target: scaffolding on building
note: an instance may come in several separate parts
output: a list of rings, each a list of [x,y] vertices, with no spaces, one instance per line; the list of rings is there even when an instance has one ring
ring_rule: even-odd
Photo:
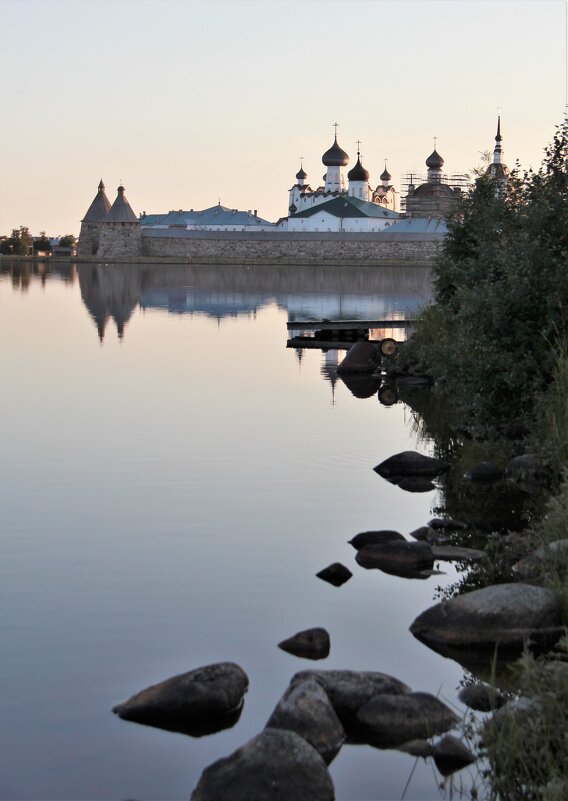
[[[406,199],[408,194],[409,186],[412,185],[415,187],[427,182],[427,174],[409,171],[402,174],[400,182],[400,209],[401,213],[406,213]],[[458,188],[464,193],[472,184],[472,179],[470,175],[466,174],[441,174],[439,182],[445,184],[453,188]]]

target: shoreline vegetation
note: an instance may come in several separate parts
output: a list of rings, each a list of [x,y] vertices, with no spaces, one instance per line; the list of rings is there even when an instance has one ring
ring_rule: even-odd
[[[400,394],[417,413],[416,425],[421,438],[434,443],[434,454],[454,467],[441,478],[443,505],[436,513],[468,522],[468,545],[485,549],[486,558],[464,568],[458,583],[440,593],[448,604],[461,603],[478,591],[517,589],[529,584],[553,595],[560,611],[560,634],[552,648],[537,649],[528,641],[520,658],[501,660],[501,654],[488,655],[483,673],[476,664],[465,684],[478,685],[480,675],[497,698],[504,690],[509,700],[499,711],[490,703],[490,717],[468,723],[485,767],[480,769],[481,787],[470,789],[470,797],[506,801],[559,801],[568,797],[568,506],[568,124],[567,119],[558,128],[538,172],[514,170],[505,184],[482,174],[448,221],[449,232],[433,267],[434,298],[415,321],[415,333],[392,361],[391,375],[427,375],[432,386]],[[519,613],[518,629],[527,624]]]

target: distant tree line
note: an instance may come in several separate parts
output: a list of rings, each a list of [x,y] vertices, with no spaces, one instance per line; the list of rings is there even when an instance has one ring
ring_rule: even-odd
[[[20,228],[13,229],[10,236],[0,237],[0,255],[15,255],[19,256],[32,255],[39,252],[46,253],[51,253],[53,248],[50,238],[47,236],[45,231],[41,231],[39,237],[32,236],[28,227],[24,226],[20,226]],[[74,249],[76,243],[76,237],[71,234],[67,234],[59,238],[59,247]]]

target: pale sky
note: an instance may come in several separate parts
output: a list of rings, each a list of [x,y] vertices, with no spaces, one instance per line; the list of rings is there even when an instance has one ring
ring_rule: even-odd
[[[222,204],[234,208],[255,210],[270,221],[286,214],[288,193],[303,154],[309,183],[317,187],[325,170],[320,157],[333,141],[333,122],[339,122],[338,141],[355,163],[357,138],[374,187],[386,159],[396,187],[407,170],[423,171],[435,137],[448,174],[465,172],[479,164],[481,151],[493,148],[497,111],[501,107],[504,159],[508,165],[539,166],[543,151],[564,115],[566,100],[566,0],[207,0],[0,0],[0,101],[0,234],[22,225],[53,235],[77,232],[102,176],[112,203],[121,180],[134,211],[156,213]]]

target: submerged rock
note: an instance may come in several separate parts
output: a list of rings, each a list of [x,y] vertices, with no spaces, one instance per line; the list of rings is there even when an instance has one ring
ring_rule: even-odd
[[[461,689],[458,695],[459,700],[471,709],[477,711],[488,712],[500,708],[507,700],[500,691],[490,685],[484,684],[471,684]]]
[[[420,757],[425,759],[433,754],[433,745],[424,739],[414,739],[402,744],[402,745],[397,746],[397,750],[415,757]]]
[[[465,478],[473,483],[486,484],[493,483],[501,479],[504,476],[502,470],[492,463],[484,461],[477,464],[470,468],[464,475]]]
[[[160,683],[148,687],[113,707],[112,711],[124,720],[196,736],[213,733],[234,725],[240,716],[244,695],[248,687],[248,677],[241,667],[233,663],[215,663],[168,679]]]
[[[370,744],[381,747],[394,747],[415,739],[425,739],[445,732],[457,724],[459,719],[452,710],[431,694],[418,692],[402,695],[390,695],[384,694],[375,696],[358,711],[357,718],[368,732]]]
[[[438,530],[442,529],[445,530],[466,530],[468,527],[466,523],[452,518],[434,518],[429,521],[427,525],[431,528]]]
[[[338,375],[340,379],[350,391],[355,398],[364,399],[372,397],[379,389],[382,380],[381,376],[358,373],[347,373]]]
[[[266,724],[266,728],[292,730],[302,737],[317,750],[327,764],[331,762],[341,748],[346,736],[343,728],[323,687],[313,679],[306,679],[305,681],[288,688],[276,707]]]
[[[416,493],[434,491],[436,487],[429,478],[421,476],[404,476],[388,479],[391,483],[395,484],[404,491]]]
[[[326,658],[330,652],[330,638],[328,632],[323,628],[316,627],[299,632],[291,637],[279,643],[278,647],[287,652],[293,655],[310,659],[315,660]]]
[[[337,370],[338,375],[353,373],[372,373],[377,369],[381,361],[381,356],[378,345],[366,340],[359,340],[350,348]]]
[[[374,470],[384,478],[389,478],[395,476],[425,476],[429,477],[438,475],[450,469],[450,465],[441,460],[426,456],[413,451],[406,451],[392,456],[375,467]]]
[[[448,776],[474,763],[476,759],[469,748],[462,741],[451,735],[445,735],[441,740],[434,745],[433,750],[434,761],[438,769],[443,776]]]
[[[473,646],[492,649],[497,645],[506,648],[521,648],[528,640],[541,647],[548,647],[557,640],[561,632],[561,609],[559,601],[550,590],[521,583],[490,586],[439,603],[422,613],[409,628],[414,636],[436,650],[441,650],[446,646],[467,648]]]
[[[423,526],[413,531],[408,535],[417,540],[426,542],[432,545],[446,545],[451,541],[449,535],[439,531],[437,531],[429,526]]]
[[[479,561],[485,558],[486,554],[480,550],[466,547],[452,546],[432,545],[432,550],[434,559],[444,561]]]
[[[309,679],[313,679],[320,684],[328,696],[337,715],[344,726],[351,726],[355,721],[358,710],[374,696],[386,693],[390,695],[405,694],[410,692],[410,688],[400,680],[390,675],[378,672],[366,671],[336,670],[309,670],[296,673],[291,679],[290,686],[295,687]]]
[[[337,587],[341,586],[351,578],[353,574],[347,567],[340,563],[336,562],[323,569],[316,574],[317,577]]]
[[[506,468],[505,474],[507,478],[520,482],[533,481],[539,481],[545,479],[547,475],[547,469],[543,461],[537,455],[528,453],[518,456],[510,460]]]
[[[434,558],[431,546],[424,542],[411,542],[403,540],[365,546],[357,551],[356,560],[358,564],[367,569],[394,569],[401,568],[407,570],[423,570],[432,569]]]
[[[191,796],[191,801],[269,801],[334,801],[335,795],[332,781],[324,761],[318,752],[295,732],[268,728],[229,756],[215,762],[204,770]]]
[[[391,530],[379,530],[377,531],[371,531],[361,532],[354,537],[348,542],[357,550],[369,545],[382,544],[387,542],[398,541],[405,541],[404,536],[399,532]]]

